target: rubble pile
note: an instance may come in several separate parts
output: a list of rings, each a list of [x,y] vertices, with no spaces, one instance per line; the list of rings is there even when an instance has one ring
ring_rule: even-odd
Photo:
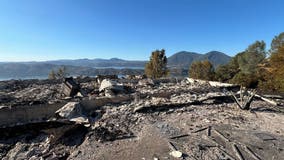
[[[95,78],[70,78],[63,81],[34,81],[30,80],[24,81],[10,81],[0,82],[0,120],[0,159],[7,159],[182,159],[281,159],[284,155],[283,97],[271,95],[263,96],[256,93],[248,107],[249,111],[240,109],[235,101],[242,101],[243,94],[239,86],[235,85],[197,80],[187,78],[183,79],[170,78],[153,80],[140,76],[129,76],[125,79],[119,79],[115,76],[99,76]]]
[[[3,88],[5,88],[0,90],[0,95],[1,105],[6,106],[11,106],[9,107],[20,105],[27,105],[40,104],[51,103],[52,101],[56,101],[60,99],[61,95],[60,89],[61,83],[51,83],[54,82],[48,83],[39,84],[31,82],[31,84],[27,85],[27,80],[23,81],[17,81],[11,85],[8,81],[8,85],[3,85],[3,82],[0,82],[2,86]]]

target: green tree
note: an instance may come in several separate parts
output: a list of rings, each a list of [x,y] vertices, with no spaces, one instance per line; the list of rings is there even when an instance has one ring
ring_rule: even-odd
[[[243,53],[238,57],[238,61],[241,72],[245,74],[253,74],[257,72],[258,66],[261,63],[265,60],[267,52],[266,53],[265,46],[266,46],[264,41],[256,41],[256,42],[249,46],[244,53]]]
[[[239,71],[230,81],[230,82],[239,84],[246,87],[252,88],[256,88],[258,85],[259,81],[262,77],[261,78],[262,74],[260,74],[260,66],[265,60],[267,52],[266,53],[265,46],[265,42],[263,41],[256,41],[256,42],[249,46],[245,51],[237,55],[237,60],[239,67]]]
[[[245,87],[250,88],[256,88],[258,86],[259,80],[260,77],[256,74],[247,74],[242,72],[238,72],[230,81],[232,83],[238,84]]]
[[[214,68],[212,64],[207,60],[203,61],[197,61],[192,63],[189,69],[189,76],[192,78],[206,80],[213,80],[214,78]]]
[[[238,61],[239,55],[240,57],[243,53],[244,52],[237,54],[236,56],[232,58],[228,64],[222,65],[217,67],[215,73],[216,71],[215,75],[215,79],[222,82],[230,82],[230,81],[240,70],[240,69]]]
[[[281,33],[277,36],[275,36],[271,43],[271,47],[270,52],[271,56],[273,53],[277,53],[278,48],[282,46],[284,43],[284,32]]]
[[[156,78],[160,78],[164,76],[167,76],[169,72],[167,68],[167,58],[165,54],[165,50],[164,49],[160,50],[157,50],[151,53],[150,61],[145,65],[145,74],[148,76],[146,77]]]
[[[253,87],[253,88],[257,87],[259,81],[263,78],[263,74],[261,74],[261,69],[260,65],[264,63],[266,59],[265,60],[266,56],[267,53],[265,49],[265,45],[264,41],[256,41],[256,42],[252,44],[244,51],[240,53],[239,53],[234,57],[231,60],[228,64],[221,66],[219,66],[216,70],[216,79],[223,82],[227,82],[239,84],[246,87]]]

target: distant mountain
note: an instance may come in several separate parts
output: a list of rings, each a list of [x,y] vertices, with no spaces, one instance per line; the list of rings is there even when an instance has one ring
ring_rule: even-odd
[[[57,70],[58,68],[64,66],[62,65],[57,65],[38,62],[30,63],[32,62],[26,63],[0,63],[0,80],[13,79],[47,79],[49,74],[51,70]],[[77,76],[82,75],[86,76],[105,75],[111,74],[112,75],[116,75],[137,74],[143,74],[145,70],[137,68],[133,69],[129,68],[118,68],[120,69],[112,68],[98,68],[98,69],[91,67],[78,66],[64,65],[66,67],[67,73],[71,76]]]
[[[62,60],[48,61],[44,62],[47,63],[57,65],[68,65],[76,66],[95,67],[144,67],[146,63],[146,61],[133,61],[125,60],[117,58],[112,58],[110,59],[86,59],[68,60]]]
[[[183,51],[179,52],[169,57],[168,58],[168,65],[171,66],[189,66],[189,64],[190,64],[201,56],[201,54],[193,52],[192,52]]]
[[[228,63],[230,60],[232,58],[224,53],[216,51],[212,51],[210,52],[209,52],[203,55],[200,60],[207,60],[207,59],[215,66],[216,66]]]
[[[143,74],[143,70],[146,63],[146,61],[130,61],[117,58],[113,58],[109,59],[87,59],[65,60],[59,60],[39,62],[0,62],[0,79],[15,79],[38,78],[47,78],[48,73],[53,69],[55,70],[62,66],[66,66],[68,72],[72,75],[84,75],[93,76],[99,74]]]
[[[142,74],[145,72],[143,70],[147,61],[133,61],[125,60],[117,58],[112,58],[110,59],[88,59],[66,60],[59,60],[40,62],[0,62],[0,79],[15,79],[38,78],[47,78],[49,72],[53,69],[55,70],[62,66],[66,66],[67,70],[70,75],[82,75],[93,76],[99,74]],[[191,63],[195,61],[205,60],[207,59],[215,66],[226,63],[232,58],[225,54],[217,51],[212,51],[205,54],[198,54],[200,53],[182,51],[168,57],[168,66],[170,69],[177,68],[188,69]],[[182,72],[187,73],[187,70]]]
[[[196,61],[209,60],[215,67],[219,65],[228,63],[230,60],[232,58],[224,53],[216,51],[212,51],[205,54],[202,54],[193,52],[181,51],[169,57],[168,58],[168,65],[169,67],[182,68],[188,69],[192,62]]]

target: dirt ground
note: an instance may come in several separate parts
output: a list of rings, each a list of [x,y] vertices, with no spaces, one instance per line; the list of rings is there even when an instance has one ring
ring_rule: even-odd
[[[128,137],[118,140],[102,142],[96,140],[95,136],[90,134],[79,147],[77,147],[68,159],[135,159],[139,160],[144,159],[179,159],[172,157],[169,153],[173,150],[169,143],[173,144],[175,148],[183,153],[183,159],[202,159],[206,160],[217,159],[261,159],[266,160],[270,159],[279,160],[283,159],[284,155],[284,115],[271,110],[263,109],[267,107],[266,102],[257,101],[252,104],[253,107],[252,112],[239,110],[235,104],[227,104],[200,106],[189,106],[174,110],[153,113],[149,115],[148,113],[138,113],[130,116],[138,117],[136,124],[130,127],[134,137]],[[112,119],[112,122],[117,128],[124,123],[123,117],[117,116],[118,119]],[[235,148],[239,150],[241,154],[238,154]],[[209,134],[208,128],[211,128]]]

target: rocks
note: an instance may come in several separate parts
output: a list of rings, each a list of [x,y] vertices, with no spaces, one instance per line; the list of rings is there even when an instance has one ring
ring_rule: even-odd
[[[169,153],[171,154],[170,155],[176,158],[181,158],[183,154],[181,153],[183,152],[177,151],[173,151]]]
[[[115,81],[104,79],[101,83],[99,89],[100,93],[101,92],[104,90],[109,89],[113,89],[118,85],[116,81]]]
[[[149,78],[147,79],[143,79],[138,82],[138,86],[154,86],[155,84],[153,80]]]
[[[115,80],[119,79],[118,78],[118,76],[116,75],[97,75],[95,78],[98,84],[101,84],[104,79]]]
[[[79,102],[70,102],[55,112],[60,116],[60,117],[65,118],[73,122],[75,122],[79,124],[89,124],[89,122],[88,117],[83,114],[83,112],[82,107],[81,107]]]
[[[115,81],[110,80],[108,79],[104,79],[101,83],[100,87],[99,88],[99,92],[103,92],[104,90],[105,96],[110,97],[111,97],[119,93],[124,93],[126,91],[123,85],[119,84]]]

